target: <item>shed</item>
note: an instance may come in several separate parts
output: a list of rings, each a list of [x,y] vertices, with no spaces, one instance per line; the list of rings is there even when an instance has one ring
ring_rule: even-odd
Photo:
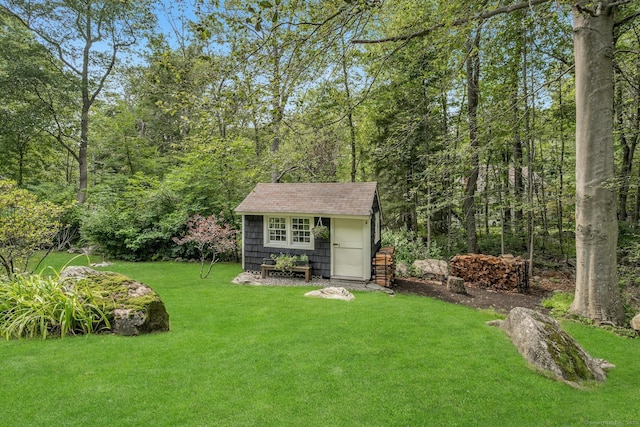
[[[381,210],[375,181],[360,183],[259,183],[234,211],[242,217],[242,261],[244,271],[259,271],[264,258],[269,258],[271,254],[308,255],[313,271],[313,275],[342,280],[368,281],[372,274],[372,257],[381,246]],[[328,237],[314,237],[314,227],[325,226],[329,229]]]

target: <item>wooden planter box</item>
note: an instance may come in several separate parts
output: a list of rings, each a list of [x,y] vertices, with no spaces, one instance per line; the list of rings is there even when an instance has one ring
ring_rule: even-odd
[[[305,274],[305,282],[309,282],[311,278],[311,274],[312,268],[309,266],[295,266],[287,270],[293,272],[301,272]],[[271,265],[261,264],[261,278],[267,278],[269,271],[281,271],[276,269],[275,265]]]

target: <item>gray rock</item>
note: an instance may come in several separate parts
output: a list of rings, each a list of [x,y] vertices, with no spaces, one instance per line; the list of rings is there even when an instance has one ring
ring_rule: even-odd
[[[395,269],[395,273],[396,275],[401,277],[405,277],[409,275],[409,269],[406,263],[402,262],[398,262]]]
[[[412,266],[420,278],[436,279],[443,281],[448,277],[449,273],[448,263],[446,261],[434,259],[427,259],[423,260],[415,260]]]
[[[83,266],[68,266],[61,271],[59,277],[59,281],[63,281],[69,279],[81,280],[93,275],[99,275],[103,274],[103,272],[95,270],[89,267]]]
[[[447,279],[447,286],[446,284],[447,290],[448,290],[453,293],[466,294],[467,294],[463,279],[455,276],[449,276]]]
[[[259,284],[259,279],[251,273],[247,272],[242,272],[232,280],[232,283],[237,284],[249,284],[254,285]]]
[[[637,314],[635,317],[634,316],[630,322],[631,327],[635,330],[640,332],[640,314]]]
[[[336,299],[348,301],[351,301],[355,299],[355,296],[344,288],[342,287],[328,287],[304,293],[304,296],[313,297],[323,298],[328,299]]]
[[[395,292],[391,289],[390,288],[381,286],[374,283],[367,283],[364,287],[365,290],[378,291],[386,293],[390,295],[391,296],[395,296]]]
[[[513,308],[504,321],[500,322],[492,321],[490,326],[499,326],[511,339],[522,356],[535,367],[557,379],[573,386],[579,386],[583,383],[589,381],[605,382],[606,378],[605,369],[610,369],[613,365],[601,359],[594,359],[568,334],[562,330],[557,322],[550,317],[530,309],[519,307]]]
[[[102,261],[104,262],[94,263],[90,264],[91,267],[105,267],[113,265],[111,264],[113,263],[106,261]]]
[[[60,275],[60,280],[65,288],[72,288],[84,282],[92,290],[98,304],[102,306],[105,314],[110,324],[110,332],[120,335],[135,335],[169,330],[169,317],[164,304],[156,292],[148,286],[117,273],[111,272],[97,271],[88,267],[72,266],[64,269]]]

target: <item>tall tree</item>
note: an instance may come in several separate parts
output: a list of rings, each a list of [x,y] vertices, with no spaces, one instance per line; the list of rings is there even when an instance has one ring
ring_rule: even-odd
[[[268,2],[261,1],[256,5],[233,1],[227,2],[207,19],[212,22],[212,16],[224,23],[216,30],[231,33],[218,35],[233,51],[234,56],[243,57],[243,62],[251,63],[254,67],[252,75],[248,76],[252,78],[256,96],[262,95],[262,103],[268,110],[267,122],[262,125],[268,140],[270,156],[271,182],[279,182],[290,168],[283,163],[283,156],[279,156],[279,152],[287,138],[286,118],[295,93],[308,78],[311,68],[315,65],[314,56],[319,54],[303,43],[309,35],[306,29],[298,25],[299,21],[304,21],[307,10],[304,3],[297,0],[282,1]]]
[[[576,294],[571,310],[596,321],[620,324],[625,318],[617,281],[616,266],[617,226],[614,191],[612,187],[614,175],[613,162],[613,75],[612,60],[614,52],[613,46],[614,13],[617,7],[626,4],[631,0],[580,1],[573,6],[574,28],[574,48],[576,75],[576,232],[577,267]],[[406,42],[451,25],[458,26],[541,4],[551,0],[531,0],[520,3],[498,7],[473,15],[434,24],[424,29],[407,34],[375,40],[355,40],[356,43]]]
[[[479,85],[480,63],[479,54],[481,33],[481,29],[479,26],[469,37],[467,43],[466,77],[467,81],[467,100],[469,128],[469,136],[470,158],[469,165],[470,169],[465,181],[465,195],[463,203],[463,208],[464,222],[467,238],[467,250],[470,254],[479,252],[476,231],[475,200],[479,170],[479,150],[478,119]]]
[[[100,0],[82,0],[78,1],[66,0],[0,0],[0,10],[19,20],[24,26],[35,33],[40,41],[57,57],[64,67],[60,72],[70,72],[79,78],[81,106],[78,113],[79,121],[79,132],[73,144],[63,144],[78,163],[79,177],[77,199],[79,203],[85,202],[88,185],[88,159],[90,110],[103,89],[116,64],[117,56],[134,46],[151,21],[149,10],[150,0],[122,1]]]
[[[616,254],[618,231],[615,191],[612,184],[615,177],[613,149],[613,57],[614,51],[613,36],[615,9],[622,1],[602,1],[592,5],[585,1],[576,3],[573,9],[574,27],[574,47],[576,82],[576,255],[577,259],[575,299],[571,306],[571,312],[599,321],[620,324],[625,320],[617,276]]]
[[[52,181],[52,176],[44,177],[43,164],[53,164],[60,159],[60,150],[52,142],[52,135],[56,118],[50,109],[52,104],[63,106],[68,104],[68,97],[76,82],[68,75],[62,76],[57,73],[55,66],[55,60],[44,47],[37,43],[33,35],[14,19],[0,14],[0,124],[0,157],[4,160],[0,164],[0,175],[13,178],[20,187],[37,184],[43,180]],[[69,117],[64,117],[61,121],[67,121]],[[59,175],[61,170],[55,170]]]

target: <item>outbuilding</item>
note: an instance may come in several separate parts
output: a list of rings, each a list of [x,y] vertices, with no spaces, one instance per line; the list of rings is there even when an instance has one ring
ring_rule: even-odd
[[[342,280],[369,281],[372,275],[372,258],[381,246],[381,212],[376,182],[358,183],[259,183],[234,211],[242,217],[242,261],[244,271],[260,271],[262,263],[273,254],[307,255],[311,264],[313,276]]]

